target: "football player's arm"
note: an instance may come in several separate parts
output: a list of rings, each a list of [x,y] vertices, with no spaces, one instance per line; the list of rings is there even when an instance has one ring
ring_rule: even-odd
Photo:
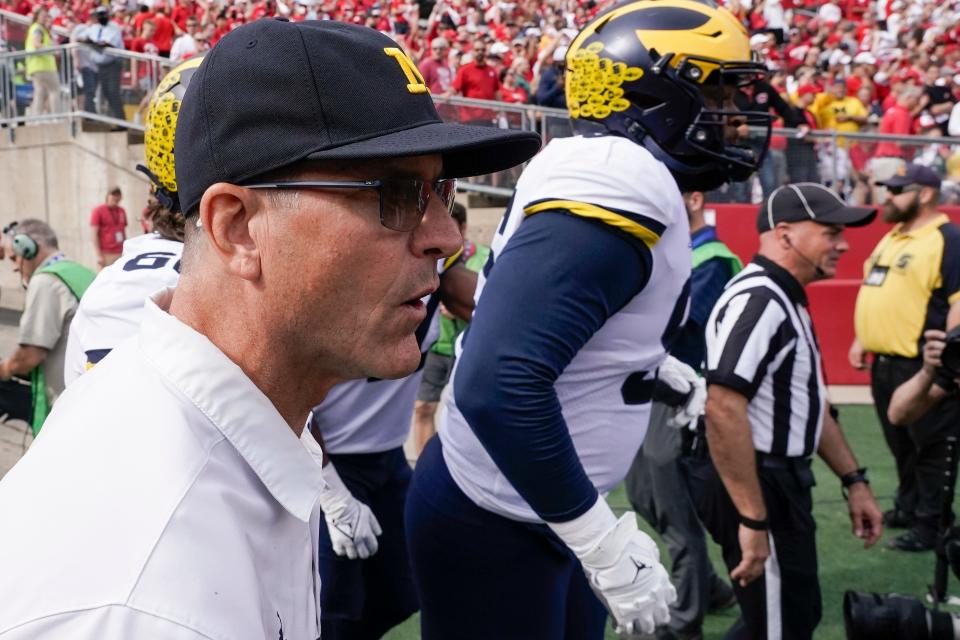
[[[333,551],[340,556],[345,556],[351,559],[365,559],[375,554],[378,549],[377,538],[382,532],[379,522],[369,507],[354,497],[339,475],[334,465],[327,456],[321,431],[315,415],[312,411],[301,434],[301,442],[319,467],[325,485],[318,499],[324,515],[325,522]]]
[[[455,380],[457,406],[500,470],[539,516],[548,522],[565,522],[581,516],[597,501],[598,493],[583,469],[564,419],[554,384],[569,362],[605,321],[642,289],[650,274],[650,250],[608,226],[555,210],[531,215],[520,226],[491,271],[484,292],[484,305],[476,316],[466,337]]]
[[[474,296],[478,278],[477,274],[466,267],[461,260],[446,269],[440,277],[440,286],[439,293],[444,306],[455,316],[462,320],[469,322],[472,318],[474,307]]]
[[[618,520],[589,479],[573,445],[553,383],[585,343],[647,283],[651,270],[651,253],[643,243],[602,223],[549,209],[524,220],[489,274],[483,298],[465,340],[454,383],[457,405],[492,459],[517,491],[579,559],[589,581],[615,619],[618,632],[648,631],[669,619],[668,606],[677,598],[653,541],[637,528],[636,514],[628,511]]]

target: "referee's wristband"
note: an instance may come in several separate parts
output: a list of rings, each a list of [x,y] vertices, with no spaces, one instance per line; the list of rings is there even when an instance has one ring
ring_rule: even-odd
[[[761,520],[756,520],[745,517],[742,514],[738,514],[740,524],[750,529],[757,531],[767,531],[769,528],[769,523],[767,519]]]
[[[860,468],[856,470],[841,476],[841,491],[845,500],[848,499],[848,488],[854,484],[859,483],[870,484],[867,475],[867,468]]]

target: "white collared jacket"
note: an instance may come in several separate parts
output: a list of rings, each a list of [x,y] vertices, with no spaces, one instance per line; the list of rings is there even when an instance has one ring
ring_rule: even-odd
[[[316,570],[317,542],[321,514],[317,499],[323,485],[319,467],[267,398],[239,368],[204,337],[165,312],[173,290],[166,289],[147,302],[140,335],[124,343],[62,395],[39,436],[24,458],[0,482],[0,640],[54,638],[113,640],[137,638],[314,640],[319,637],[319,578]]]

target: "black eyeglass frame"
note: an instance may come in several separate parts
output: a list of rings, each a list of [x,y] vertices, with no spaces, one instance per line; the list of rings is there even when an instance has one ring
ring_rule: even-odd
[[[452,194],[456,193],[456,179],[452,178],[427,181],[414,178],[388,178],[357,181],[327,180],[311,180],[248,184],[240,185],[245,188],[258,190],[281,189],[295,190],[302,189],[315,189],[319,190],[334,189],[376,189],[379,197],[379,217],[381,225],[388,229],[404,232],[413,231],[421,222],[425,213],[431,197],[440,197],[438,188],[442,185],[452,183],[453,187]],[[428,181],[431,187],[431,196],[418,205],[418,217],[416,223],[409,228],[398,228],[387,224],[384,215],[384,186],[391,184],[403,183],[419,185],[418,191],[422,194],[423,186]],[[449,204],[445,203],[448,213],[452,213],[455,198],[451,196]]]

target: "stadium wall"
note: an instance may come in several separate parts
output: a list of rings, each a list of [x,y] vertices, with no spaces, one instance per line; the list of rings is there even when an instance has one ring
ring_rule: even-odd
[[[0,224],[31,217],[46,221],[58,234],[61,249],[70,257],[95,268],[96,256],[93,247],[93,236],[89,223],[91,209],[105,201],[107,189],[116,184],[123,192],[122,207],[126,210],[128,222],[127,236],[141,233],[138,219],[146,203],[148,191],[146,178],[135,171],[136,163],[142,163],[143,145],[128,145],[126,132],[80,132],[71,137],[68,123],[18,127],[14,143],[4,130],[0,130],[0,175],[4,186],[0,206]],[[19,287],[19,277],[8,268],[0,268],[0,287]]]

